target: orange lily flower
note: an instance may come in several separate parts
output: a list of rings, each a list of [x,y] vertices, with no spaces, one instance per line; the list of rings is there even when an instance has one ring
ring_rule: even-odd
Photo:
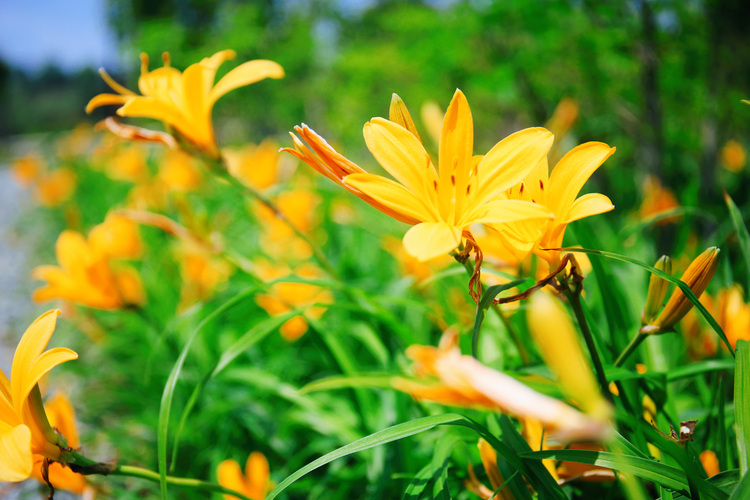
[[[21,481],[31,476],[35,455],[54,460],[59,459],[66,444],[65,438],[51,427],[43,407],[38,382],[48,372],[57,365],[78,358],[77,354],[68,348],[54,348],[44,352],[54,330],[59,310],[52,310],[39,317],[31,324],[22,337],[15,352],[12,364],[10,382],[0,370],[0,451],[0,481]]]
[[[118,94],[100,94],[91,99],[86,108],[87,113],[102,105],[121,105],[116,114],[126,117],[143,117],[159,120],[171,127],[194,146],[209,156],[218,157],[219,153],[215,140],[211,116],[212,109],[216,101],[231,90],[254,83],[266,78],[280,78],[284,76],[283,68],[275,62],[266,60],[248,61],[233,69],[214,85],[215,74],[222,63],[237,56],[233,50],[225,50],[188,67],[183,73],[170,66],[169,53],[164,53],[164,67],[149,71],[148,66],[149,60],[147,54],[141,53],[141,73],[138,84],[141,95],[136,94],[116,82],[102,69],[100,73],[103,79]]]
[[[485,156],[473,157],[473,128],[471,112],[464,94],[457,89],[445,115],[440,143],[438,169],[433,163],[405,113],[391,113],[392,120],[374,118],[364,126],[364,135],[368,148],[382,166],[396,181],[367,172],[335,151],[325,140],[305,125],[295,128],[312,150],[292,133],[295,149],[284,149],[377,209],[398,220],[413,225],[402,239],[407,253],[423,261],[457,250],[462,241],[462,235],[473,224],[496,224],[529,219],[548,219],[553,216],[544,207],[528,201],[500,199],[502,193],[525,177],[530,169],[548,152],[553,139],[551,133],[543,128],[529,128],[516,133],[499,142]]]
[[[251,452],[246,463],[244,476],[239,464],[235,460],[229,459],[222,461],[217,468],[217,475],[219,484],[243,494],[255,500],[263,500],[268,492],[271,488],[272,484],[270,480],[270,470],[268,462],[264,455],[259,452]],[[225,500],[239,500],[235,496],[226,494],[224,496]]]

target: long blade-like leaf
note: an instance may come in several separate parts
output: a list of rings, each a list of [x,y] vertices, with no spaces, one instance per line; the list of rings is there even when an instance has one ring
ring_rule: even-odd
[[[750,290],[750,235],[743,219],[741,212],[730,196],[724,191],[724,198],[729,211],[731,220],[738,237],[739,244],[745,266],[746,274],[746,290]]]
[[[477,307],[476,313],[476,317],[472,334],[472,340],[471,344],[472,354],[474,358],[478,359],[478,350],[479,334],[487,311],[492,305],[494,299],[499,293],[517,286],[525,282],[527,280],[521,279],[504,284],[492,286],[486,289]]]
[[[167,470],[167,438],[171,405],[176,385],[186,358],[193,341],[205,326],[221,314],[239,303],[256,292],[260,287],[253,286],[246,289],[223,304],[202,320],[196,329],[192,333],[172,369],[165,385],[161,400],[159,414],[157,432],[157,457],[161,495],[163,500],[167,499],[167,484],[166,480]]]
[[[748,467],[750,460],[750,342],[743,340],[738,340],[737,345],[734,397],[736,428],[736,436],[739,453],[740,467],[740,472],[742,476],[747,475]]]

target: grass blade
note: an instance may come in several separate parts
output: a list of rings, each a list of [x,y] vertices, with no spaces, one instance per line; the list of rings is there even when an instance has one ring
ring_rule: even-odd
[[[739,454],[740,468],[740,472],[743,477],[747,475],[750,453],[750,342],[742,340],[737,341],[737,353],[736,360],[734,398],[736,426],[736,437]]]
[[[750,235],[746,226],[744,223],[742,215],[739,209],[730,196],[724,191],[724,198],[729,211],[731,220],[738,237],[739,244],[746,270],[746,278],[747,280],[745,290],[750,291]]]
[[[239,293],[216,309],[205,318],[201,322],[193,332],[185,345],[173,367],[164,388],[160,404],[157,431],[157,457],[161,496],[163,500],[167,500],[167,442],[170,411],[175,388],[189,350],[194,340],[204,327],[224,312],[233,307],[255,293],[260,287],[252,286]]]

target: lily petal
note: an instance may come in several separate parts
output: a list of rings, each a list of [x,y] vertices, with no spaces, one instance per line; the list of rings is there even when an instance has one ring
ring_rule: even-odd
[[[611,148],[606,144],[599,142],[589,142],[580,145],[568,152],[558,163],[553,170],[548,182],[557,195],[548,197],[550,207],[555,214],[562,217],[571,207],[582,187],[597,168],[610,156],[615,152],[616,148]]]
[[[423,222],[412,227],[405,235],[403,239],[403,243],[405,248],[408,253],[420,261],[424,261],[444,255],[457,248],[461,241],[461,228],[449,225],[444,222]]]
[[[439,147],[439,203],[443,211],[443,217],[448,218],[449,222],[455,222],[447,213],[463,214],[466,195],[466,188],[473,165],[472,159],[473,141],[473,123],[469,104],[464,94],[457,89],[445,114]],[[445,210],[452,205],[452,200],[455,200],[455,208],[451,210]]]
[[[478,205],[490,200],[496,196],[522,181],[532,168],[538,165],[541,159],[546,156],[554,140],[552,133],[541,127],[523,129],[509,136],[496,144],[484,157],[478,167],[478,171],[480,186],[474,202]]]
[[[268,462],[264,455],[259,452],[252,452],[249,456],[246,464],[245,471],[246,480],[250,494],[248,495],[252,498],[264,498],[269,486],[270,476],[270,470]]]
[[[374,118],[364,126],[364,135],[368,148],[385,170],[408,189],[422,199],[428,202],[430,206],[426,207],[437,219],[437,212],[436,208],[437,194],[434,188],[434,184],[437,179],[437,174],[422,144],[413,134],[403,127],[390,121],[380,118]]]
[[[495,200],[477,208],[471,216],[462,226],[481,223],[494,224],[504,223],[532,219],[553,219],[554,216],[547,207],[539,204],[520,200]]]
[[[217,481],[223,486],[245,494],[247,493],[247,487],[239,464],[234,460],[229,459],[221,462],[217,468]],[[225,499],[234,498],[233,496],[225,495]]]
[[[9,428],[0,423],[0,481],[18,482],[27,479],[31,474],[33,463],[31,448],[31,433],[28,427],[24,425],[19,425],[13,428]]]
[[[23,377],[19,382],[17,391],[13,392],[14,399],[20,410],[20,406],[26,399],[33,388],[45,374],[58,365],[78,358],[77,353],[67,348],[53,348],[39,356],[29,371],[25,372]],[[14,383],[14,389],[16,388]]]
[[[104,94],[99,94],[91,99],[88,103],[85,109],[86,113],[91,113],[95,109],[102,106],[111,105],[123,105],[135,97],[132,95]]]
[[[55,328],[57,318],[61,310],[51,310],[37,318],[27,329],[23,335],[16,349],[12,363],[11,374],[11,391],[13,404],[19,412],[28,392],[22,395],[24,385],[33,366],[46,347]]]
[[[343,179],[343,183],[360,191],[388,209],[408,219],[418,222],[430,220],[430,216],[419,199],[413,193],[397,182],[374,174],[350,174]]]
[[[211,106],[221,97],[227,93],[239,87],[251,84],[266,78],[270,78],[279,79],[284,77],[284,69],[278,64],[269,60],[252,60],[244,63],[228,72],[216,85],[211,92],[208,99]]]
[[[595,193],[590,193],[578,198],[571,207],[566,216],[565,224],[593,215],[607,212],[613,210],[614,206],[609,198],[603,194]]]

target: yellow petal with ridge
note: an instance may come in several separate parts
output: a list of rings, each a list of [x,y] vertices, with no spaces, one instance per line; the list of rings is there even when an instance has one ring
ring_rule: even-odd
[[[422,144],[413,134],[403,127],[390,121],[380,118],[374,118],[364,126],[363,132],[368,148],[376,159],[390,175],[421,199],[432,214],[437,218],[437,192],[435,188],[435,182],[438,178],[430,159]]]
[[[548,195],[548,205],[554,213],[562,217],[570,209],[583,186],[596,169],[610,156],[615,152],[616,148],[611,148],[606,144],[599,142],[587,142],[576,147],[563,156],[554,168],[549,180],[550,187],[556,195]]]
[[[433,219],[419,198],[405,187],[395,181],[373,174],[350,174],[343,179],[343,183],[360,191],[389,209],[411,219],[418,221],[424,221]]]
[[[547,154],[554,140],[552,133],[542,127],[535,127],[522,130],[512,134],[499,142],[486,154],[478,165],[479,189],[475,198],[475,203],[480,204],[490,200],[508,189],[521,182],[532,169],[539,164],[540,160]]]

